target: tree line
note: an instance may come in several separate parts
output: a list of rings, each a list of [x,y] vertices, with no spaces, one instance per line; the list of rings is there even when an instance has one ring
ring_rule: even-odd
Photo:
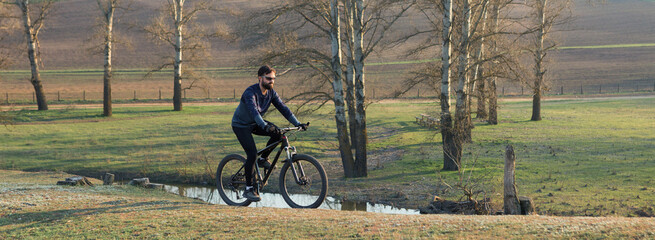
[[[477,101],[476,118],[484,119],[490,124],[498,124],[496,87],[498,78],[531,86],[533,99],[532,120],[541,120],[541,94],[547,90],[547,55],[558,45],[549,37],[554,28],[570,21],[571,0],[283,0],[270,1],[268,6],[252,13],[236,14],[237,10],[222,8],[221,1],[201,0],[163,0],[157,14],[147,26],[132,26],[148,34],[155,43],[170,47],[169,54],[162,56],[162,63],[149,73],[173,68],[173,106],[175,111],[182,111],[182,91],[207,77],[193,71],[194,67],[208,61],[206,53],[211,39],[221,39],[246,52],[257,52],[244,57],[246,67],[267,64],[280,66],[280,75],[295,75],[301,80],[297,88],[303,91],[290,99],[302,98],[301,107],[320,108],[330,102],[334,105],[339,150],[346,177],[367,177],[367,153],[366,106],[372,102],[366,98],[366,62],[370,54],[408,45],[405,57],[427,56],[441,60],[426,63],[412,71],[397,94],[401,94],[418,85],[427,86],[440,93],[439,102],[441,129],[445,170],[458,170],[461,166],[463,144],[472,141],[472,103]],[[39,111],[48,109],[39,72],[39,34],[58,0],[4,0],[0,6],[0,32],[23,31],[32,76],[30,81],[34,88]],[[128,44],[115,36],[115,23],[120,17],[116,12],[128,12],[133,2],[128,0],[96,0],[100,19],[96,26],[97,52],[104,57],[103,96],[103,114],[109,118],[112,114],[111,93],[112,71],[112,51],[115,44]],[[230,14],[239,19],[230,27],[220,24],[199,24],[198,17],[204,14]],[[409,25],[397,26],[409,16],[423,18],[428,24],[420,27]],[[9,64],[4,54],[0,54],[0,66]]]

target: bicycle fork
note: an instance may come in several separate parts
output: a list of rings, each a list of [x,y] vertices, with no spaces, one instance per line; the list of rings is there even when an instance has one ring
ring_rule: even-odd
[[[304,177],[305,175],[304,170],[300,161],[293,162],[293,157],[297,154],[296,149],[294,146],[288,146],[288,141],[287,143],[287,147],[286,145],[285,150],[287,154],[287,161],[289,161],[291,171],[292,171],[295,180],[297,184],[301,185],[305,185],[306,183]]]

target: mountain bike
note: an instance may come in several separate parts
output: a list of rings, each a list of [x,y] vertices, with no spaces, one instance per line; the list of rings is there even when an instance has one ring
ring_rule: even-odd
[[[258,160],[263,152],[272,151],[279,145],[281,145],[269,169],[260,170],[258,163],[255,160],[254,188],[258,193],[262,191],[263,187],[267,185],[268,180],[271,175],[282,152],[286,152],[286,158],[280,162],[284,164],[280,170],[279,177],[279,191],[287,204],[293,208],[318,208],[323,202],[327,194],[328,182],[326,174],[322,166],[314,157],[303,154],[298,154],[295,147],[290,146],[287,133],[301,131],[300,127],[280,128],[282,136],[280,140],[267,146],[256,154]],[[246,158],[237,154],[231,154],[222,159],[217,168],[216,176],[218,192],[225,203],[235,206],[247,206],[252,202],[243,196],[246,184],[245,169]]]

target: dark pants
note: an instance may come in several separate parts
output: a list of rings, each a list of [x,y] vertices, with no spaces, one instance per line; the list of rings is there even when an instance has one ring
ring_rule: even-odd
[[[253,186],[254,168],[255,161],[257,156],[257,151],[254,139],[252,134],[263,136],[269,136],[270,138],[267,144],[267,146],[281,139],[281,134],[272,134],[267,132],[263,129],[258,126],[244,128],[232,126],[233,130],[239,142],[243,148],[247,155],[245,168],[246,182],[246,186]],[[269,156],[272,151],[272,150],[262,153],[261,157],[266,158]]]

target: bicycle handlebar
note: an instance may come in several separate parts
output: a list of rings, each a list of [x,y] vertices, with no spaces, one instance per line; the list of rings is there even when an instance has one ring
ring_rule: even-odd
[[[285,133],[291,131],[295,130],[300,131],[302,131],[300,127],[291,127],[289,128],[281,128],[280,130]],[[308,123],[305,125],[309,126],[310,122],[306,122]]]

